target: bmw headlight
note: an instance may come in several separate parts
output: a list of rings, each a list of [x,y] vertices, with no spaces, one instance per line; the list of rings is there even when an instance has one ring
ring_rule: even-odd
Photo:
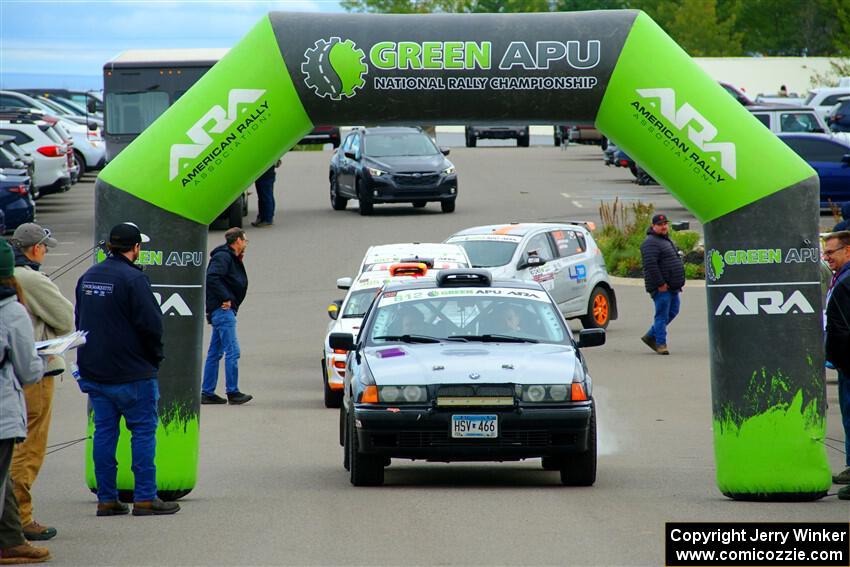
[[[383,175],[387,174],[387,172],[376,168],[367,167],[367,170],[371,176],[375,177],[379,177]]]
[[[525,385],[519,386],[521,401],[530,403],[551,403],[564,402],[569,400],[570,386],[566,384],[555,384],[551,385]]]
[[[421,403],[427,401],[428,397],[427,387],[423,386],[418,386],[409,385],[405,386],[380,386],[378,390],[379,392],[379,401],[387,403]]]
[[[445,175],[449,175],[454,174],[456,170],[455,166],[451,166],[443,170],[442,173]]]

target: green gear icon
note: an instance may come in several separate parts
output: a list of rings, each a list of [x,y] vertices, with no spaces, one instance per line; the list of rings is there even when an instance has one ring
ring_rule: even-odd
[[[706,255],[706,274],[712,281],[716,281],[721,278],[725,270],[725,263],[722,256],[719,251],[712,249]]]
[[[365,86],[365,76],[368,72],[368,68],[365,62],[365,53],[350,39],[343,41],[338,37],[332,37],[327,40],[323,39],[317,40],[314,45],[305,52],[305,59],[301,66],[301,70],[305,77],[305,84],[321,97],[327,97],[334,101],[355,96],[357,90]]]

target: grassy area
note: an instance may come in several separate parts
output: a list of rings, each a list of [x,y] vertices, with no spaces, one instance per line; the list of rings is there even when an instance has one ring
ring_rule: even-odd
[[[603,202],[600,206],[600,215],[603,225],[594,233],[594,237],[603,253],[608,271],[612,275],[626,277],[643,277],[640,245],[644,240],[654,212],[654,206],[639,201],[628,205],[616,199],[609,203]],[[705,279],[704,259],[704,251],[697,247],[701,237],[696,231],[676,231],[670,229],[671,238],[684,255],[686,279]]]

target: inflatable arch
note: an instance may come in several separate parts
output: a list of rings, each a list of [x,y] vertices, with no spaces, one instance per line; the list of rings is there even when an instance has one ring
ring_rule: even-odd
[[[644,13],[637,11],[494,15],[378,15],[271,13],[102,172],[97,181],[95,241],[105,239],[112,224],[131,219],[153,238],[147,247],[163,262],[150,262],[148,272],[165,314],[167,357],[160,374],[161,394],[157,455],[159,489],[166,498],[181,497],[193,488],[197,473],[199,392],[204,316],[203,284],[208,224],[254,179],[317,124],[377,124],[510,122],[554,124],[592,121],[704,222],[714,435],[718,487],[723,494],[736,499],[805,500],[823,497],[832,483],[823,442],[825,429],[825,387],[818,254],[818,179],[814,171],[712,80]],[[133,490],[127,434],[119,444],[119,489]],[[96,485],[89,456],[87,483]]]

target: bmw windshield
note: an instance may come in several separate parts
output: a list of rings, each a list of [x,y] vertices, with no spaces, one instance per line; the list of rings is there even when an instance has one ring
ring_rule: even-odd
[[[366,137],[364,144],[364,155],[375,158],[418,156],[429,156],[441,153],[429,136],[422,133],[404,133],[402,134],[372,134]]]
[[[570,344],[570,333],[562,317],[544,291],[507,288],[447,288],[443,289],[417,289],[383,293],[381,297],[368,332],[368,344],[375,346],[389,343],[486,342]]]

